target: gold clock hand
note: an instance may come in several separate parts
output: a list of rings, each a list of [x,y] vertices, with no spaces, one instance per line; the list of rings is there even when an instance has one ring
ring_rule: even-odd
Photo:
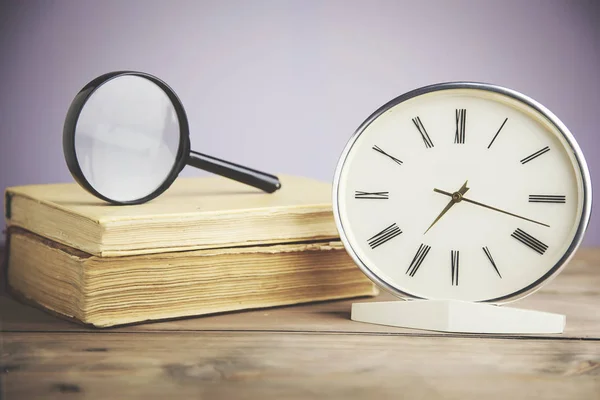
[[[502,213],[524,220],[537,224],[547,227],[551,227],[549,225],[538,221],[521,216],[495,207],[491,206],[469,199],[463,197],[461,200],[469,203],[473,204],[495,211]],[[449,196],[454,197],[453,193],[448,192],[435,188],[434,191],[435,192]]]
[[[466,181],[459,190],[450,195],[452,199],[432,223],[429,227],[424,233],[425,234],[430,230],[453,205],[459,202],[464,198],[462,196],[470,189],[466,186],[468,181]]]

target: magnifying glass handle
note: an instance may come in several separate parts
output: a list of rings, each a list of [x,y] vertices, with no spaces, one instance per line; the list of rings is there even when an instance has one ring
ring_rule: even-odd
[[[193,151],[190,152],[187,164],[237,181],[254,187],[262,190],[268,193],[273,193],[281,187],[281,183],[276,176],[259,171],[233,163],[216,158],[211,156]]]

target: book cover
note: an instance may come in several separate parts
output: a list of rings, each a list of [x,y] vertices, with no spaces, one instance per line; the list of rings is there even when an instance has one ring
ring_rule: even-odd
[[[96,256],[110,257],[213,248],[219,248],[335,239],[339,237],[334,223],[331,204],[331,185],[311,179],[284,175],[281,179],[282,189],[270,195],[228,179],[216,176],[178,179],[165,193],[150,202],[133,206],[115,206],[97,199],[76,184],[53,184],[13,187],[6,190],[5,213],[7,225],[20,227],[57,242]]]

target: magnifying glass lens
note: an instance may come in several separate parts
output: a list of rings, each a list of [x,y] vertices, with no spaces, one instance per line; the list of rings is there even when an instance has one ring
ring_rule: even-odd
[[[176,163],[180,144],[180,128],[176,111],[171,101],[163,89],[148,79],[133,75],[124,75],[113,78],[101,85],[90,95],[80,113],[75,128],[74,141],[75,155],[83,176],[95,191],[107,198],[117,202],[131,202],[147,197],[156,191],[169,177]]]

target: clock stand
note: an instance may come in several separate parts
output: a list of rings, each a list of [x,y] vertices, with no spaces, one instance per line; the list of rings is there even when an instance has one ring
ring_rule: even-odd
[[[353,303],[352,308],[351,319],[359,322],[407,328],[460,333],[495,334],[537,334],[562,333],[566,322],[565,315],[495,305],[491,304],[452,300],[394,300],[396,301]]]

